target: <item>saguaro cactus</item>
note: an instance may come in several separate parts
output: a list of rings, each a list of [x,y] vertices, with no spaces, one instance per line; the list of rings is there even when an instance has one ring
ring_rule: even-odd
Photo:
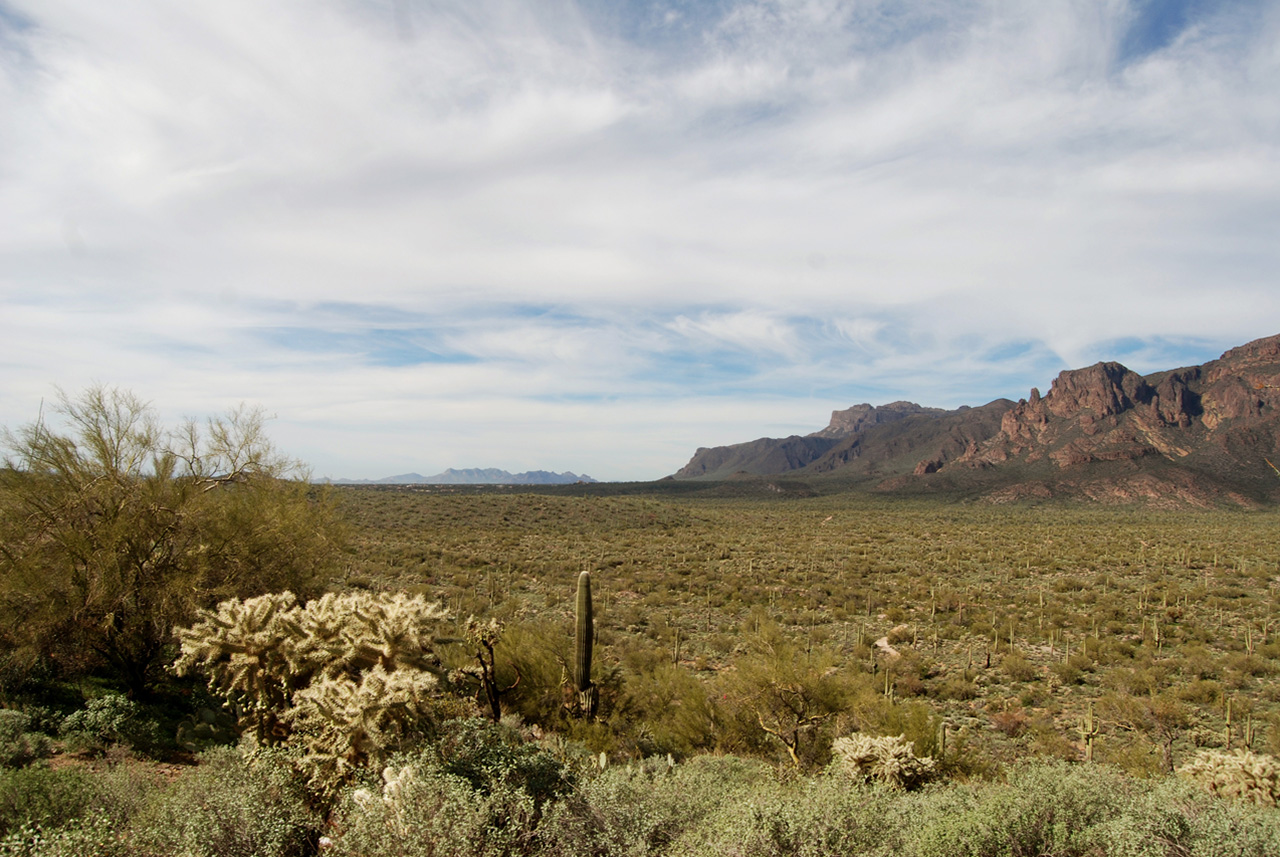
[[[1094,716],[1094,708],[1091,700],[1088,707],[1087,715],[1080,719],[1079,732],[1085,747],[1085,759],[1088,763],[1093,761],[1094,742],[1099,732],[1098,725]]]
[[[580,711],[588,718],[594,716],[597,696],[595,687],[590,679],[594,629],[590,576],[588,571],[582,571],[578,577],[576,608],[576,637],[574,682],[578,696]]]

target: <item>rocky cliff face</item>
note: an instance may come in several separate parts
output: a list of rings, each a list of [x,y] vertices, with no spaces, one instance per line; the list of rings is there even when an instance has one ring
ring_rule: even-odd
[[[1243,503],[1246,494],[1272,494],[1274,474],[1265,463],[1280,451],[1280,335],[1235,348],[1209,364],[1141,376],[1118,363],[1101,363],[1082,369],[1061,372],[1043,398],[1036,389],[1003,416],[998,434],[954,460],[954,466],[993,468],[1047,462],[1062,475],[1064,485],[1084,475],[1082,468],[1103,463],[1157,461],[1183,471],[1169,491],[1183,496],[1194,492],[1187,479],[1204,486],[1206,495],[1227,496]],[[1093,468],[1093,475],[1104,481],[1117,472]],[[1094,484],[1092,491],[1106,491]]]
[[[1280,402],[1280,339],[1277,335],[1232,350],[1205,366],[1180,369],[1143,377],[1116,363],[1101,363],[1082,369],[1062,372],[1042,399],[1037,389],[1003,416],[999,434],[961,459],[960,463],[995,464],[1019,457],[1032,461],[1047,457],[1061,467],[1102,460],[1160,455],[1173,460],[1189,458],[1206,446],[1222,449],[1242,430],[1258,439],[1275,436]]]
[[[721,479],[739,475],[834,474],[876,480],[912,471],[933,472],[996,433],[1000,425],[1000,415],[1014,404],[1008,400],[999,400],[981,408],[960,408],[952,412],[901,401],[877,407],[865,404],[834,412],[829,427],[810,435],[776,439],[763,438],[743,444],[699,449],[688,464],[674,475],[677,479],[698,478]]]
[[[726,478],[740,474],[759,475],[775,475],[800,469],[818,459],[837,442],[831,438],[812,436],[807,437],[794,436],[784,439],[763,438],[747,443],[711,448],[699,448],[688,464],[675,474],[675,478]]]
[[[1098,501],[1202,504],[1221,502],[1249,504],[1264,498],[1280,499],[1280,481],[1266,460],[1280,462],[1280,335],[1231,349],[1211,363],[1142,376],[1113,361],[1060,373],[1044,396],[1036,388],[1021,402],[1001,400],[979,408],[944,411],[901,401],[877,407],[865,404],[834,412],[827,428],[808,436],[700,450],[676,478],[722,478],[735,472],[855,477],[883,491],[951,490],[996,501],[1073,495]]]
[[[927,408],[911,402],[899,401],[877,407],[866,403],[853,406],[848,409],[833,411],[829,425],[821,431],[814,433],[809,437],[843,438],[863,432],[873,426],[896,422],[908,417],[924,415],[941,416],[947,412],[941,409]]]

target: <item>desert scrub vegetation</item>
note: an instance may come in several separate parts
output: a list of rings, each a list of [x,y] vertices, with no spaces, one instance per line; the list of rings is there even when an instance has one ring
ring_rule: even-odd
[[[229,747],[209,752],[171,784],[159,778],[121,777],[111,770],[43,771],[75,784],[58,795],[46,786],[41,810],[1,808],[9,824],[0,840],[0,855],[257,855],[279,857],[317,853],[347,855],[539,857],[630,857],[750,855],[818,857],[1048,854],[1077,857],[1104,855],[1272,855],[1280,848],[1280,813],[1247,800],[1223,798],[1178,775],[1141,780],[1109,766],[1038,759],[1009,766],[1002,777],[936,784],[910,792],[859,782],[836,770],[797,776],[757,759],[702,754],[677,765],[658,759],[606,765],[562,759],[554,742],[533,743],[490,721],[464,720],[450,727],[456,739],[452,749],[429,748],[398,756],[380,771],[368,769],[327,818],[310,808],[288,764],[269,754]]]
[[[690,492],[614,496],[582,491],[412,488],[343,488],[335,492],[360,545],[344,571],[346,587],[437,592],[458,619],[473,615],[499,617],[509,642],[495,649],[503,687],[522,677],[508,701],[529,723],[564,729],[556,698],[572,669],[573,577],[583,570],[592,572],[597,630],[595,655],[600,714],[594,727],[569,726],[597,749],[620,753],[749,752],[790,764],[789,734],[740,678],[762,659],[762,636],[832,673],[826,680],[841,687],[831,710],[814,710],[793,743],[817,746],[807,768],[820,766],[834,736],[858,730],[882,735],[897,706],[922,705],[979,771],[1034,753],[1079,760],[1086,750],[1078,726],[1092,702],[1098,715],[1094,757],[1142,774],[1166,773],[1208,742],[1280,750],[1277,618],[1279,532],[1274,511],[1178,511],[1072,505],[983,507],[847,495],[764,499],[699,496]],[[780,674],[766,692],[795,682]]]
[[[412,488],[335,488],[330,497],[350,536],[330,591],[233,593],[191,610],[165,651],[188,674],[166,716],[116,693],[129,687],[106,663],[71,671],[66,657],[0,662],[0,709],[13,712],[14,769],[32,780],[80,777],[66,795],[46,788],[56,812],[15,810],[3,853],[202,853],[207,840],[225,852],[393,854],[1144,854],[1277,853],[1275,810],[1200,784],[1193,772],[1203,750],[1270,757],[1280,751],[1276,513],[1044,507],[973,507],[849,496],[713,497],[686,492],[619,495],[591,491]],[[234,741],[238,732],[248,743],[207,750],[172,778],[102,786],[123,744],[135,755]],[[221,769],[227,789],[200,805],[201,778]],[[581,622],[575,580],[590,579],[592,622]],[[895,765],[911,772],[898,791],[883,773]],[[76,739],[95,746],[72,755]]]
[[[242,407],[202,422],[192,420],[167,428],[159,423],[155,408],[126,390],[98,385],[73,396],[60,392],[48,413],[15,430],[0,430],[0,689],[45,672],[61,678],[81,678],[103,673],[139,702],[162,693],[175,627],[220,599],[280,589],[316,594],[324,590],[340,539],[340,525],[325,492],[307,484],[302,465],[277,451],[266,436],[263,411]]]

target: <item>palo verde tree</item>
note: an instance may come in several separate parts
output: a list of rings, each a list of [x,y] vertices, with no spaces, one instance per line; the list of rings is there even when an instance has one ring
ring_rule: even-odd
[[[745,641],[749,651],[715,684],[715,691],[720,694],[724,728],[720,737],[724,748],[733,752],[758,751],[780,744],[796,769],[819,767],[827,761],[838,715],[847,710],[858,683],[839,669],[835,652],[820,647],[805,649],[787,637],[771,622]]]
[[[6,453],[0,476],[0,625],[12,629],[5,642],[14,658],[48,658],[67,674],[105,666],[137,697],[152,689],[177,624],[189,622],[199,609],[225,599],[287,589],[303,595],[317,592],[337,558],[338,519],[326,497],[306,482],[301,464],[277,452],[265,435],[263,412],[242,407],[202,422],[191,419],[170,431],[161,426],[153,408],[127,390],[95,385],[74,398],[60,392],[53,407],[31,424],[0,434]]]

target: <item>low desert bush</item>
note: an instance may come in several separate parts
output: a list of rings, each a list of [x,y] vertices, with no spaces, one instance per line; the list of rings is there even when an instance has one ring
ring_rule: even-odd
[[[1273,809],[1235,800],[1222,800],[1209,794],[1191,781],[1174,776],[1161,780],[1152,788],[1137,789],[1113,817],[1097,826],[1093,837],[1110,857],[1221,857],[1228,854],[1243,857],[1267,857],[1280,853],[1280,815]]]
[[[0,837],[0,857],[114,857],[119,854],[134,857],[139,853],[128,831],[133,818],[154,795],[160,779],[154,768],[142,762],[127,762],[96,771],[81,766],[55,770],[43,765],[14,772],[0,784],[0,801],[4,807],[6,833]]]
[[[487,793],[477,792],[465,779],[412,762],[401,767],[388,766],[380,789],[361,788],[350,793],[340,808],[338,817],[341,834],[333,842],[333,855],[378,855],[382,857],[493,857],[531,853],[536,825],[535,801],[523,790],[499,783]]]
[[[106,813],[95,811],[81,818],[75,818],[61,826],[47,828],[38,824],[27,824],[0,840],[0,857],[133,857],[125,838],[120,834],[117,823]]]
[[[0,836],[5,836],[24,827],[58,827],[84,815],[92,805],[94,793],[93,784],[86,773],[75,770],[55,770],[42,765],[16,769],[0,769]]]
[[[1038,678],[1039,673],[1036,667],[1018,652],[1004,657],[1000,664],[1001,668],[1012,681],[1024,683]]]
[[[1094,854],[1100,844],[1094,828],[1116,816],[1126,799],[1124,784],[1132,782],[1107,769],[1056,762],[1023,765],[1011,771],[1007,782],[955,788],[946,797],[941,808],[927,806],[919,815],[906,852],[921,857],[942,857],[1051,854],[1060,857]]]
[[[0,768],[25,766],[38,759],[47,757],[50,753],[51,747],[48,737],[32,730],[31,718],[25,713],[10,709],[0,709]]]
[[[478,718],[446,721],[436,746],[415,753],[396,756],[382,772],[382,783],[350,791],[339,810],[343,834],[336,839],[337,854],[420,855],[487,855],[531,853],[547,805],[571,793],[575,785],[571,769],[546,748],[524,741],[515,729]]]
[[[131,826],[130,835],[139,853],[147,855],[181,855],[185,857],[289,857],[311,853],[318,822],[306,805],[304,794],[291,766],[277,752],[221,747],[202,753],[197,767],[181,775],[173,785],[155,792],[151,801],[138,813]]]
[[[160,744],[160,731],[155,721],[150,718],[140,704],[118,693],[109,693],[88,701],[83,708],[67,716],[62,722],[61,731],[70,748],[82,750],[99,750],[110,745],[123,745],[145,753],[153,750]]]
[[[443,773],[461,778],[475,791],[486,794],[506,788],[524,791],[539,809],[547,801],[568,794],[574,786],[569,768],[540,746],[527,742],[512,728],[480,718],[467,718],[445,722],[439,741],[428,755],[430,765]]]
[[[714,818],[731,807],[739,807],[778,787],[776,769],[758,761],[733,756],[701,756],[674,766],[661,759],[610,767],[598,776],[585,782],[572,796],[552,807],[539,832],[540,853],[553,857],[645,857],[649,855],[694,853],[696,841],[711,835]]]
[[[902,827],[896,808],[903,805],[904,794],[853,784],[847,777],[824,775],[790,782],[776,781],[755,789],[736,800],[719,802],[715,812],[697,827],[688,831],[666,854],[696,857],[735,855],[755,857],[830,857],[874,853],[896,853]]]

